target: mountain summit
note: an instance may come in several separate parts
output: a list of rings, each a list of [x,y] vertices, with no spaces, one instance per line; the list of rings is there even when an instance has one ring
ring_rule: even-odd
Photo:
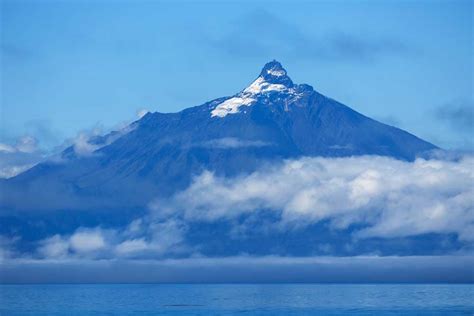
[[[264,65],[259,77],[261,77],[267,82],[274,84],[280,84],[284,85],[289,88],[293,87],[293,83],[287,75],[286,71],[278,61],[274,60]]]
[[[280,63],[274,60],[274,61],[267,63],[263,68],[260,74],[249,86],[233,97],[224,101],[216,106],[211,113],[211,116],[216,117],[224,117],[229,114],[233,114],[238,113],[242,110],[244,106],[250,106],[258,102],[264,102],[272,96],[274,100],[276,95],[282,99],[288,100],[291,98],[295,99],[303,97],[306,94],[313,91],[312,87],[305,85],[295,85],[287,75],[287,73]]]
[[[437,147],[404,131],[373,120],[332,99],[322,95],[306,84],[294,84],[278,61],[271,61],[264,66],[260,74],[250,85],[233,96],[219,98],[177,113],[149,113],[122,131],[103,136],[98,140],[91,140],[93,152],[85,154],[74,145],[64,151],[62,162],[45,162],[13,178],[0,183],[0,190],[5,193],[0,197],[0,210],[47,208],[45,209],[92,209],[141,208],[158,195],[167,196],[189,185],[193,176],[207,170],[223,176],[231,176],[254,171],[263,164],[305,156],[339,157],[359,155],[381,155],[411,161],[420,155]]]

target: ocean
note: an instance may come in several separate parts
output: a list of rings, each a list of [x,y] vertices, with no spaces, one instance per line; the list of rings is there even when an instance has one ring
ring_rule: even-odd
[[[53,285],[0,285],[0,316],[13,315],[200,315],[359,315],[474,315],[474,285],[470,284],[109,284]]]

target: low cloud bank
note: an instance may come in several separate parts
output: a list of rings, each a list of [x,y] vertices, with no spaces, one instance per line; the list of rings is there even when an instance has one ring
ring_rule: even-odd
[[[465,156],[455,159],[418,159],[413,162],[405,162],[385,157],[363,156],[346,158],[305,158],[287,161],[279,165],[264,169],[248,175],[234,178],[217,177],[212,172],[205,172],[196,178],[190,187],[167,200],[157,200],[149,205],[157,217],[179,216],[187,222],[200,221],[211,222],[223,219],[233,219],[245,214],[257,213],[262,210],[273,211],[280,217],[277,229],[291,229],[327,220],[334,230],[343,230],[355,224],[362,227],[353,234],[357,238],[381,237],[385,238],[413,236],[427,233],[456,234],[460,240],[471,243],[474,239],[474,156]]]
[[[5,260],[0,267],[0,283],[173,283],[232,283],[299,282],[303,283],[330,282],[350,283],[387,282],[426,282],[461,283],[474,282],[474,256],[434,256],[412,257],[308,257],[304,258],[286,257],[242,257],[173,259],[163,260],[102,260],[98,261],[82,260]]]
[[[228,231],[229,237],[234,239],[245,238],[245,232],[253,233],[256,224],[252,220],[239,222],[235,220],[240,217],[250,215],[257,219],[262,212],[273,214],[274,221],[258,223],[258,230],[270,236],[288,232],[295,233],[311,224],[326,223],[332,232],[346,234],[359,244],[370,238],[390,239],[417,236],[428,234],[454,235],[461,247],[451,248],[439,248],[440,254],[472,253],[474,237],[474,155],[457,156],[452,155],[430,159],[418,159],[413,162],[405,162],[385,157],[369,156],[342,158],[304,158],[287,161],[261,169],[251,174],[230,178],[219,177],[208,171],[195,178],[188,188],[167,199],[156,200],[150,203],[150,214],[133,221],[124,227],[105,228],[99,227],[80,227],[68,234],[54,234],[34,244],[35,250],[21,253],[16,245],[22,236],[0,239],[0,259],[7,261],[16,258],[43,260],[91,260],[156,259],[200,256],[200,246],[212,240],[190,240],[188,233],[193,226],[204,223],[229,223],[233,225]]]
[[[86,228],[80,227],[73,233],[69,235],[55,235],[39,241],[36,252],[18,255],[17,258],[33,258],[45,260],[67,260],[90,259],[99,260],[115,258],[160,258],[166,255],[176,255],[184,252],[189,253],[189,249],[184,245],[184,237],[186,226],[182,223],[174,220],[160,221],[148,221],[144,219],[138,219],[133,221],[126,227],[122,229],[103,229],[99,227],[91,228]],[[13,253],[12,250],[4,249],[5,259],[14,257],[8,255]]]

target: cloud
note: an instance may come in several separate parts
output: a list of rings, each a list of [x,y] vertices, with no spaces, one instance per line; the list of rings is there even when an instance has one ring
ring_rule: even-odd
[[[37,164],[46,160],[53,162],[63,162],[63,157],[59,154],[71,147],[72,151],[76,157],[90,157],[96,155],[96,151],[103,147],[112,143],[122,136],[134,130],[137,123],[129,120],[121,123],[109,130],[111,132],[104,132],[104,128],[98,125],[93,128],[79,132],[74,138],[66,140],[60,145],[48,150],[40,149],[38,138],[28,135],[19,138],[12,144],[0,142],[0,178],[11,178],[33,167]],[[56,132],[50,128],[47,121],[34,120],[28,122],[26,127],[49,144],[57,142]],[[144,116],[148,111],[141,110],[136,114],[138,119]]]
[[[76,137],[72,141],[72,145],[76,154],[79,156],[86,157],[97,154],[95,152],[105,146],[109,145],[125,135],[135,130],[139,120],[143,118],[147,114],[151,112],[146,109],[139,109],[136,113],[136,120],[126,120],[110,128],[104,129],[100,124],[91,129],[79,132]],[[67,143],[71,143],[70,139]]]
[[[100,250],[106,247],[105,239],[101,230],[96,229],[94,230],[82,230],[76,231],[76,233],[69,238],[70,245],[73,250],[79,253],[92,252]]]
[[[24,136],[22,137],[21,137],[17,140],[15,145],[9,145],[4,143],[0,143],[0,152],[3,153],[32,153],[38,150],[38,140],[31,136]]]
[[[10,246],[9,251],[17,257],[31,257],[45,260],[100,259],[126,258],[135,260],[194,256],[201,252],[205,254],[237,254],[241,251],[270,254],[300,254],[287,247],[296,244],[290,241],[280,249],[256,249],[248,247],[249,237],[272,239],[270,244],[282,236],[300,237],[319,224],[327,235],[309,241],[305,254],[351,254],[374,253],[395,254],[408,252],[415,253],[425,244],[406,244],[397,249],[404,241],[429,234],[441,235],[439,242],[446,241],[446,245],[429,244],[421,253],[451,253],[457,251],[471,251],[474,244],[474,156],[460,153],[452,154],[437,154],[430,159],[418,159],[413,162],[401,161],[386,157],[366,156],[339,158],[301,158],[268,165],[255,172],[232,177],[220,177],[207,170],[196,177],[188,187],[167,198],[161,198],[150,203],[150,212],[124,226],[105,227],[80,227],[62,235],[50,230],[50,235],[35,244],[36,251],[21,252]],[[208,240],[217,236],[223,240],[215,241]],[[233,243],[228,250],[221,248]],[[216,229],[215,234],[208,233]],[[339,236],[337,240],[330,236]]]
[[[357,238],[369,238],[373,237],[390,238],[413,236],[430,233],[456,234],[460,240],[473,243],[474,239],[474,191],[474,156],[465,156],[458,160],[430,160],[418,159],[413,162],[405,162],[385,157],[364,156],[345,158],[305,158],[293,160],[246,175],[233,178],[216,177],[212,172],[205,172],[196,178],[190,187],[167,200],[157,200],[149,205],[156,214],[180,216],[187,222],[214,222],[220,220],[232,220],[242,215],[271,210],[279,218],[276,229],[291,229],[325,221],[335,230],[343,230],[357,226],[353,234]]]
[[[109,241],[115,233],[113,230],[105,231],[97,227],[92,229],[79,227],[71,236],[62,236],[58,234],[39,241],[37,251],[41,258],[67,258],[73,256],[97,257],[99,251],[107,250]]]
[[[118,256],[133,257],[161,256],[167,254],[186,252],[190,249],[184,244],[185,240],[186,225],[182,222],[174,219],[168,219],[164,221],[157,221],[155,220],[147,221],[139,219],[132,222],[127,229],[125,235],[129,237],[115,246],[115,251]]]
[[[29,136],[20,137],[14,144],[0,143],[0,178],[11,178],[33,167],[37,164],[46,160],[59,162],[63,159],[58,154],[71,147],[76,157],[90,157],[96,155],[96,151],[105,146],[110,144],[122,136],[133,130],[135,126],[134,123],[127,122],[120,126],[117,126],[117,130],[104,134],[102,127],[97,126],[89,130],[80,131],[75,138],[66,140],[63,144],[49,151],[41,150],[38,145],[38,141],[35,137]]]
[[[146,114],[150,113],[150,111],[146,109],[141,109],[139,110],[138,110],[136,114],[137,114],[137,118],[140,119],[146,115]]]
[[[59,235],[55,235],[45,239],[39,242],[40,246],[38,247],[38,251],[42,257],[51,258],[60,258],[68,256],[69,246],[69,242],[63,238]]]
[[[254,148],[261,147],[271,146],[274,144],[260,140],[252,140],[244,139],[233,137],[224,137],[220,138],[211,139],[207,141],[189,144],[182,146],[185,148],[197,148],[220,149],[236,149],[243,148],[256,147]]]
[[[74,140],[73,149],[74,147],[74,152],[79,156],[91,156],[95,151],[103,146],[96,144],[91,141],[94,136],[98,136],[98,134],[95,134],[89,135],[83,132],[80,132]]]
[[[90,157],[98,154],[96,151],[114,142],[121,137],[134,130],[136,122],[124,122],[119,125],[113,130],[111,132],[105,133],[101,126],[97,126],[91,130],[87,130],[79,132],[75,138],[71,140],[66,141],[63,147],[68,146],[72,146],[75,154],[79,157]]]
[[[32,153],[38,150],[38,144],[37,140],[33,137],[29,136],[27,136],[20,138],[20,139],[16,145],[16,147],[19,152],[28,153]]]
[[[228,149],[233,149],[247,147],[259,147],[270,146],[270,143],[258,140],[248,140],[231,137],[227,137],[223,138],[213,139],[203,143],[197,146],[209,148]]]
[[[165,220],[154,220],[141,218],[131,222],[128,226],[123,229],[103,229],[99,227],[88,228],[86,227],[80,227],[69,235],[61,235],[57,234],[39,241],[34,258],[51,259],[71,259],[84,258],[93,259],[116,258],[134,258],[138,256],[142,258],[155,258],[170,254],[187,253],[191,250],[184,243],[184,236],[186,229],[186,225],[179,221],[171,219]],[[23,254],[23,256],[29,256],[32,254]]]
[[[116,250],[118,254],[126,254],[124,255],[135,253],[146,251],[149,249],[149,245],[147,243],[144,238],[137,238],[139,239],[135,239],[127,240],[117,245]]]
[[[387,257],[369,256],[337,257],[288,257],[268,256],[262,257],[234,256],[213,258],[199,257],[180,259],[140,260],[74,260],[42,260],[20,259],[3,261],[0,271],[0,282],[5,283],[168,283],[269,283],[328,283],[407,282],[436,283],[440,282],[469,283],[474,281],[472,270],[474,263],[474,256],[391,256]]]
[[[0,169],[0,178],[7,179],[15,176],[30,169],[35,166],[37,162],[34,163],[21,165],[16,165],[2,166]]]
[[[311,59],[316,58],[327,61],[336,62],[344,61],[351,62],[372,62],[383,57],[405,55],[412,50],[399,40],[387,38],[380,38],[360,37],[347,33],[339,31],[328,32],[321,36],[312,35],[295,24],[287,21],[266,10],[258,10],[245,15],[233,22],[234,28],[229,32],[209,40],[213,47],[227,54],[240,57],[245,56],[288,56]]]
[[[28,136],[22,136],[13,145],[5,143],[0,143],[0,178],[9,178],[14,176],[29,169],[44,159],[44,154],[38,147],[38,142],[34,137]]]

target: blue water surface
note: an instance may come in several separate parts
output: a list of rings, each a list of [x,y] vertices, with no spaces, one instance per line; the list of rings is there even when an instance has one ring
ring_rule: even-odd
[[[236,284],[144,284],[70,285],[0,285],[0,315],[162,315],[316,315],[341,315],[348,314],[371,315],[474,315],[474,285],[414,284]]]

